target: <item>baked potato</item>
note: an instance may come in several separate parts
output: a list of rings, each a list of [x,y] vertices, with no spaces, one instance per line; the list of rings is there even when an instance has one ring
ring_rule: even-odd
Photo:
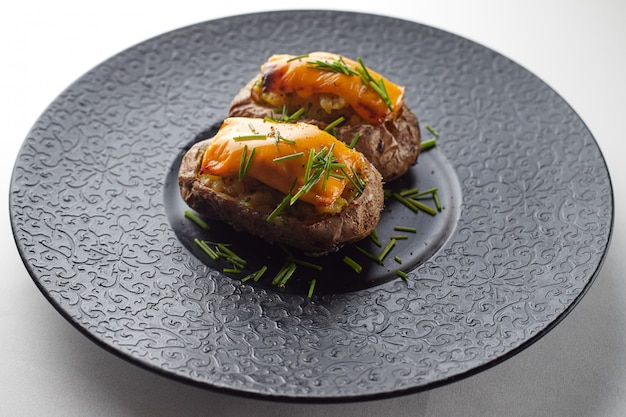
[[[391,181],[403,175],[416,162],[420,149],[420,132],[418,119],[404,101],[404,87],[399,86],[366,67],[360,59],[354,61],[336,54],[324,52],[315,52],[301,56],[273,55],[261,67],[260,73],[251,79],[236,95],[230,105],[229,116],[267,118],[288,121],[297,120],[316,125],[322,129],[332,128],[332,133],[341,141],[350,144],[356,139],[355,149],[362,153],[380,172],[384,181]]]
[[[316,126],[300,122],[284,123],[254,118],[232,117],[226,119],[215,136],[194,144],[183,156],[178,176],[181,195],[186,204],[206,218],[228,222],[234,229],[258,236],[269,242],[286,244],[312,256],[320,256],[334,251],[343,245],[363,239],[374,230],[379,221],[384,202],[382,177],[376,169],[363,155]]]

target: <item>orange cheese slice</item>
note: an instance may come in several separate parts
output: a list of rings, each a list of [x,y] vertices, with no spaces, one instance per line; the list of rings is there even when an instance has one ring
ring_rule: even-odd
[[[357,74],[363,72],[362,64],[339,55],[325,52],[314,52],[303,56],[296,56],[283,54],[270,57],[261,67],[263,92],[282,94],[295,93],[304,98],[308,97],[314,94],[334,94],[343,98],[354,110],[360,117],[372,123],[380,123],[395,117],[403,104],[404,96],[404,87],[397,85],[366,67],[366,72],[380,89],[381,80],[390,102],[385,101],[372,85]],[[349,73],[340,71],[341,66],[347,68]]]
[[[353,166],[356,172],[360,172],[364,163],[362,155],[328,133],[315,126],[303,123],[281,123],[245,117],[234,117],[226,119],[219,130],[206,149],[201,162],[200,173],[224,177],[240,177],[242,166],[247,166],[246,177],[251,177],[283,193],[294,195],[304,184],[309,155],[312,152],[320,152],[325,148],[332,151],[332,161],[338,164],[343,164],[345,171],[351,175]],[[345,176],[339,166],[329,171],[331,175],[319,181],[307,192],[301,195],[300,200],[319,206],[328,206],[334,203],[342,194],[350,179]]]

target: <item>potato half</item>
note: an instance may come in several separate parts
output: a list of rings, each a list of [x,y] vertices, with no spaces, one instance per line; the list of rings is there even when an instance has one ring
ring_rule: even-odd
[[[360,240],[368,236],[377,226],[384,203],[382,176],[369,161],[357,152],[361,159],[357,173],[363,185],[357,192],[348,184],[334,204],[317,206],[301,199],[290,205],[268,220],[270,216],[285,198],[285,193],[251,176],[240,178],[231,175],[223,176],[203,172],[203,164],[214,137],[195,144],[187,151],[182,160],[178,178],[182,198],[192,208],[205,218],[223,221],[231,225],[234,229],[258,236],[271,243],[281,243],[299,249],[308,255],[315,256],[327,254],[346,244]],[[275,124],[280,128],[287,129],[286,125]],[[257,123],[268,123],[261,120],[253,119]],[[308,125],[318,131],[324,133],[316,127]]]

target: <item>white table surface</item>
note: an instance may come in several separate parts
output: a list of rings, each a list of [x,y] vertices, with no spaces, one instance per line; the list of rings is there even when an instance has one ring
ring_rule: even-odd
[[[319,0],[312,4],[290,1],[254,2],[174,1],[26,1],[4,2],[0,9],[0,27],[3,50],[0,80],[1,153],[0,212],[2,271],[0,275],[0,415],[5,416],[349,416],[626,416],[626,212],[626,145],[626,3],[622,0],[438,1],[411,0],[409,8],[394,0],[374,3]],[[44,298],[29,276],[17,253],[10,226],[7,200],[11,173],[18,150],[34,122],[55,97],[77,78],[111,56],[146,39],[189,24],[242,13],[296,8],[349,10],[387,15],[427,24],[472,39],[516,61],[548,83],[573,107],[591,130],[607,160],[615,192],[616,216],[612,243],[603,268],[587,295],[566,319],[552,331],[518,355],[482,373],[436,389],[392,399],[349,404],[282,404],[220,394],[172,381],[131,364],[98,347],[65,321]]]

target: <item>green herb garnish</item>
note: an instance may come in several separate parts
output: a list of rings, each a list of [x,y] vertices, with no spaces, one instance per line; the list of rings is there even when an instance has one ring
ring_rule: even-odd
[[[224,244],[218,242],[216,252],[219,257],[227,261],[236,267],[240,269],[244,268],[247,264],[247,261],[235,253]]]
[[[256,151],[254,147],[250,153],[249,157],[247,156],[248,150],[248,146],[244,144],[244,146],[240,162],[239,171],[239,181],[242,181],[246,175],[250,166],[253,157]]]
[[[418,209],[423,211],[431,215],[436,215],[437,211],[429,206],[421,202],[414,199],[409,199],[408,201]]]
[[[403,271],[400,270],[396,270],[395,273],[396,275],[405,280],[408,278],[408,274],[407,274]]]
[[[442,208],[439,197],[437,192],[436,191],[433,195],[433,198],[437,211],[441,211],[442,209]]]
[[[277,144],[282,141],[283,142],[288,143],[294,145],[296,144],[296,141],[288,139],[288,138],[282,136],[278,130],[276,129],[274,133],[274,135],[276,143]]]
[[[194,238],[194,243],[208,255],[213,261],[217,261],[219,259],[219,255],[214,251],[210,248],[210,247],[206,242],[196,238],[195,240]]]
[[[261,140],[267,139],[267,135],[259,134],[253,134],[251,135],[242,135],[234,137],[233,136],[233,140],[238,142],[239,141],[256,140],[263,139]]]
[[[325,127],[324,130],[326,132],[332,132],[334,128],[340,124],[344,121],[345,121],[345,117],[343,116],[342,116],[338,118]]]
[[[240,281],[245,282],[249,280],[249,279],[253,279],[254,282],[258,282],[267,269],[267,266],[264,265],[258,270],[248,275]]]
[[[401,231],[405,232],[416,233],[417,231],[418,230],[414,227],[397,226],[393,228],[396,231]]]
[[[201,218],[193,212],[189,210],[185,210],[184,215],[184,216],[192,221],[202,229],[206,231],[210,228],[209,227],[207,223]]]
[[[347,265],[357,273],[360,273],[362,270],[362,266],[348,256],[344,256],[343,261],[346,265]]]
[[[312,280],[310,283],[308,292],[307,297],[309,299],[311,299],[314,291],[314,289],[316,285],[316,279],[312,279]]]
[[[421,143],[420,147],[422,151],[424,151],[436,146],[437,140],[434,138],[428,140],[421,142]]]
[[[310,68],[324,71],[341,73],[348,76],[359,76],[363,84],[368,86],[374,90],[381,98],[385,103],[389,110],[393,112],[393,107],[382,78],[375,80],[365,66],[361,58],[356,58],[359,65],[355,70],[349,67],[341,57],[332,62],[328,62],[319,60],[308,62]]]
[[[439,132],[434,128],[431,125],[427,124],[426,127],[427,130],[436,137],[439,137]]]
[[[272,285],[275,285],[279,287],[284,287],[295,271],[297,266],[294,262],[288,263],[284,265],[272,281]]]
[[[351,142],[348,146],[348,148],[353,149],[356,145],[360,137],[360,133],[356,133],[353,138]]]
[[[291,194],[293,190],[295,187],[297,181],[297,177],[293,182],[291,187],[289,193],[286,194],[283,199],[274,210],[270,213],[266,219],[267,221],[271,221],[279,214],[289,205],[291,198]]]
[[[289,256],[286,261],[292,262],[298,265],[313,269],[320,271],[323,270],[323,266],[310,262],[295,258],[293,256]]]
[[[292,159],[300,157],[305,155],[304,152],[298,152],[296,153],[295,153],[279,157],[272,159],[274,160],[272,161],[277,163]]]
[[[382,245],[379,240],[377,229],[374,229],[370,234],[369,236],[373,243],[379,247],[383,246]]]
[[[391,238],[389,242],[385,247],[381,253],[377,258],[378,262],[382,263],[384,259],[389,253],[396,243],[396,239]]]
[[[380,265],[382,265],[382,263],[377,257],[366,250],[357,245],[354,248],[369,259],[379,264]]]
[[[299,60],[300,59],[309,57],[309,54],[303,54],[301,55],[295,56],[291,58],[290,58],[285,62],[290,62],[295,60]]]

